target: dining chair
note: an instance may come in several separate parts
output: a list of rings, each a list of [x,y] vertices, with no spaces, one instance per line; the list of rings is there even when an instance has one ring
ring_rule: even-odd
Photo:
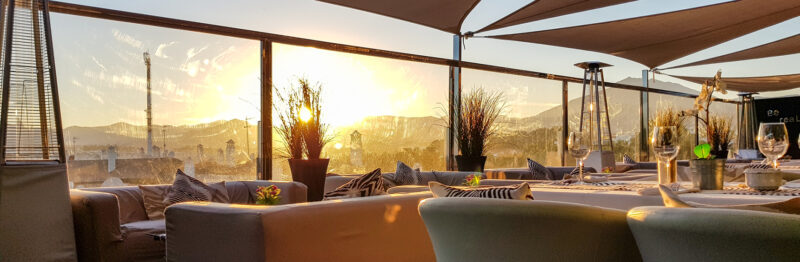
[[[431,198],[420,203],[419,210],[431,239],[437,261],[443,262],[452,261],[640,261],[641,257],[626,222],[624,211],[594,207],[577,204],[536,200],[532,201],[476,198]]]
[[[644,261],[797,261],[800,248],[800,216],[796,215],[745,210],[701,208],[636,207],[628,212],[628,224],[636,240]]]

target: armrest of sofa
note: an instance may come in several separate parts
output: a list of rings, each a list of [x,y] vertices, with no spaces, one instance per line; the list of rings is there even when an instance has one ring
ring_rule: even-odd
[[[241,181],[247,186],[250,193],[255,199],[255,193],[259,186],[267,186],[274,185],[278,187],[281,191],[281,199],[279,204],[285,204],[302,203],[307,202],[307,186],[299,182],[287,181],[258,180],[257,180],[253,181]]]
[[[414,193],[367,197],[273,206],[240,205],[203,202],[188,202],[172,205],[166,209],[167,245],[167,261],[361,261],[365,258],[378,258],[383,261],[433,261],[433,249],[424,226],[416,208],[422,199],[429,198],[431,193]]]
[[[268,210],[278,206],[268,206],[228,204],[209,202],[184,202],[169,206],[165,211],[167,236],[167,261],[266,261],[265,239],[261,215]]]
[[[81,261],[90,261],[108,259],[104,252],[111,249],[116,244],[123,241],[123,237],[120,228],[119,209],[117,197],[113,194],[108,193],[77,190],[70,190],[70,201],[72,209],[73,219],[78,256]]]

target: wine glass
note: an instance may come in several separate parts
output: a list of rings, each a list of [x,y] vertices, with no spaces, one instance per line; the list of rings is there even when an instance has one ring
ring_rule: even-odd
[[[787,152],[789,143],[788,134],[786,127],[784,123],[761,123],[759,129],[757,139],[759,150],[767,159],[773,163],[773,167],[777,168],[779,164],[777,160]]]
[[[670,162],[677,157],[680,146],[678,145],[677,130],[676,126],[658,126],[654,128],[652,135],[651,142],[656,158],[660,161],[666,163],[666,167],[670,167]]]
[[[591,150],[590,139],[588,132],[580,131],[578,132],[570,132],[567,141],[567,146],[572,157],[579,161],[579,175],[578,180],[581,181],[583,180],[583,162],[588,156]]]

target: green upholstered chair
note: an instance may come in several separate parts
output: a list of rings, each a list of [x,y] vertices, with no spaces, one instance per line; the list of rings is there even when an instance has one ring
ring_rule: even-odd
[[[800,216],[785,214],[743,210],[699,208],[636,207],[628,212],[628,223],[635,237],[644,261],[798,261],[800,257]]]
[[[534,200],[532,201],[471,198],[435,198],[424,200],[418,208],[431,238],[437,260],[441,262],[454,261],[640,261],[641,257],[627,225],[624,211],[600,208],[577,204]]]

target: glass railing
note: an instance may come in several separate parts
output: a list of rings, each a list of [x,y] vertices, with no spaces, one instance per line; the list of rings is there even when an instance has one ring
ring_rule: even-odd
[[[331,142],[323,149],[323,157],[330,158],[329,172],[340,174],[363,173],[379,167],[384,172],[393,172],[398,160],[423,170],[445,170],[448,153],[446,148],[449,82],[449,64],[456,63],[408,54],[384,52],[367,48],[350,48],[264,42],[271,46],[267,60],[261,60],[261,41],[69,15],[53,14],[53,34],[70,181],[77,187],[170,183],[177,168],[206,182],[257,179],[259,159],[272,161],[271,170],[264,170],[262,178],[290,180],[291,176],[280,139],[274,128],[280,125],[275,110],[282,105],[276,98],[262,105],[260,90],[264,84],[261,68],[271,64],[270,76],[275,92],[291,87],[300,77],[322,86],[323,122],[328,123]],[[549,166],[574,165],[576,161],[560,150],[564,137],[564,122],[570,130],[578,127],[581,107],[582,84],[574,78],[466,63],[461,70],[461,92],[465,94],[477,88],[503,93],[507,108],[498,120],[497,131],[487,151],[487,168],[518,168],[526,166],[527,157]],[[624,154],[638,159],[641,150],[640,83],[629,84],[625,88],[607,87],[608,108],[616,160],[621,161]],[[676,95],[650,92],[648,109],[650,120],[662,108],[689,109],[694,101],[687,89]],[[272,109],[272,148],[266,152],[260,151],[261,110],[266,107]],[[711,111],[728,116],[736,126],[736,103],[714,102]],[[694,145],[695,123],[687,118],[681,144],[688,149]],[[151,88],[151,122],[148,126],[147,98],[148,82]],[[568,114],[563,113],[563,84],[567,84]],[[149,52],[150,77],[148,81],[144,52]],[[680,159],[690,159],[690,150],[681,150]],[[92,30],[62,26],[79,23]]]

